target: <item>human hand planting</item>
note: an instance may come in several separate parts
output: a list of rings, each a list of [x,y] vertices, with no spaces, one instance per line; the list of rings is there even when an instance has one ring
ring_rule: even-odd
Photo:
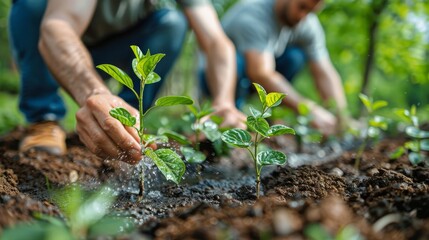
[[[127,103],[122,99],[106,91],[105,93],[97,94],[90,96],[82,107],[76,114],[76,130],[80,139],[88,148],[92,152],[98,156],[104,158],[108,157],[122,160],[131,164],[136,164],[141,160],[141,156],[139,140],[139,136],[133,128],[124,126],[118,121],[109,115],[109,111],[115,107],[122,107],[128,110],[133,116],[139,116],[138,111]]]

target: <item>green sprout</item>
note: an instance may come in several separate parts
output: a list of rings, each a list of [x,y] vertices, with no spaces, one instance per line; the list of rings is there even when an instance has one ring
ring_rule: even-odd
[[[144,112],[143,107],[143,97],[144,89],[146,84],[152,84],[161,80],[160,76],[154,72],[155,67],[166,54],[151,54],[149,50],[144,55],[138,46],[132,45],[131,48],[135,56],[132,62],[132,67],[135,74],[140,80],[140,90],[138,94],[135,90],[132,79],[123,71],[117,67],[109,64],[101,64],[96,67],[107,73],[113,78],[130,89],[134,94],[138,100],[139,104],[139,128],[135,127],[137,121],[136,117],[132,116],[127,110],[121,107],[114,108],[110,111],[110,115],[121,122],[125,126],[134,128],[137,132],[140,140],[141,149],[141,153],[151,159],[166,178],[178,184],[180,182],[185,170],[185,165],[177,153],[170,149],[163,149],[153,150],[149,145],[163,139],[162,138],[144,134],[144,117],[152,110],[156,108],[177,105],[188,105],[193,104],[193,100],[185,96],[168,96],[162,97],[156,100],[154,105]],[[144,170],[143,168],[141,173],[140,196],[142,197],[144,193]]]
[[[299,103],[298,106],[298,110],[297,123],[294,127],[296,133],[295,136],[297,143],[297,152],[302,152],[303,150],[303,146],[305,142],[318,142],[320,141],[322,137],[321,133],[310,125],[313,119],[310,109],[305,103]]]
[[[304,235],[310,240],[361,240],[365,239],[363,237],[356,228],[352,225],[348,225],[341,229],[333,236],[320,224],[312,223],[305,227],[304,231]]]
[[[216,116],[212,116],[208,121],[201,122],[202,119],[207,116],[214,112],[214,111],[209,104],[202,104],[204,105],[200,108],[194,105],[187,105],[190,111],[182,117],[188,122],[191,121],[191,128],[194,134],[195,138],[193,143],[185,136],[169,129],[164,128],[160,128],[158,132],[159,135],[164,135],[182,145],[180,148],[181,152],[185,158],[186,162],[193,164],[199,164],[203,163],[206,159],[206,155],[200,151],[200,147],[201,135],[202,134],[209,140],[213,142],[219,140],[221,136],[221,132],[219,130],[217,121]],[[201,165],[197,165],[198,174],[201,173]]]
[[[295,134],[295,131],[291,128],[280,124],[276,125],[270,126],[266,119],[271,116],[270,110],[275,107],[281,104],[282,100],[286,95],[282,93],[273,92],[268,94],[262,86],[256,83],[253,83],[258,93],[260,101],[262,104],[262,112],[250,106],[251,115],[247,117],[247,125],[250,130],[255,133],[253,141],[250,132],[246,130],[236,128],[225,131],[221,137],[224,142],[239,148],[246,148],[249,152],[254,162],[256,182],[256,192],[257,198],[259,198],[260,186],[260,175],[263,166],[272,165],[282,165],[286,163],[287,159],[286,155],[282,152],[271,150],[265,150],[259,151],[258,146],[264,139],[275,136],[286,134]]]
[[[419,124],[419,120],[417,116],[417,111],[415,106],[413,105],[410,110],[404,109],[399,109],[395,110],[395,114],[401,118],[405,122],[410,125],[405,128],[405,133],[411,140],[404,143],[404,145],[396,149],[390,156],[391,159],[396,159],[408,152],[408,157],[410,162],[414,165],[416,165],[422,162],[428,162],[427,157],[423,153],[423,151],[429,151],[429,132],[420,129]]]
[[[388,105],[388,101],[381,101],[383,100],[375,101],[362,93],[358,95],[360,99],[366,108],[368,113],[367,123],[367,127],[364,132],[363,141],[358,150],[354,165],[355,169],[359,169],[360,162],[362,158],[363,152],[371,139],[377,139],[380,135],[382,130],[386,130],[388,126],[386,118],[379,116],[374,114],[375,111]]]
[[[5,230],[1,239],[54,239],[63,240],[86,239],[95,239],[116,236],[130,232],[134,228],[134,224],[130,218],[115,216],[108,214],[111,207],[116,197],[112,189],[108,187],[102,187],[91,195],[87,195],[79,185],[73,184],[55,193],[53,197],[55,201],[64,215],[64,220],[59,218],[39,213],[34,214],[36,221],[29,223],[20,223],[11,228]]]

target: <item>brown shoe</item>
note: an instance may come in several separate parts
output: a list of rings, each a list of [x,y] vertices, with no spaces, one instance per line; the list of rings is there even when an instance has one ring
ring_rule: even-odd
[[[19,148],[20,152],[25,152],[33,149],[37,151],[44,151],[54,155],[60,156],[66,153],[66,142],[65,144],[66,135],[64,131],[57,122],[51,121],[45,121],[30,125],[27,130],[26,135],[21,142]]]

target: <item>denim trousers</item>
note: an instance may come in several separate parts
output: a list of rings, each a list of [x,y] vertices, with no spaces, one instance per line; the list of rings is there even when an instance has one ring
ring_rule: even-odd
[[[67,111],[65,105],[59,94],[59,83],[53,78],[38,49],[38,45],[41,21],[47,5],[47,0],[14,0],[9,17],[9,33],[12,52],[20,71],[20,92],[19,107],[28,122],[32,123],[47,120],[61,120]],[[163,80],[171,69],[181,50],[187,30],[187,21],[181,12],[171,9],[160,9],[148,15],[132,28],[108,38],[96,45],[87,47],[92,57],[94,65],[107,63],[115,65],[125,71],[133,80],[137,92],[141,82],[132,71],[131,61],[134,57],[130,45],[138,45],[144,53],[149,49],[152,53],[165,53],[166,55],[157,66],[155,70]],[[159,83],[146,85],[144,93],[144,109],[149,108],[157,94],[162,84],[162,79]],[[124,86],[118,95],[133,106],[138,108],[138,101],[132,92]],[[108,78],[107,74],[98,70],[102,78]]]
[[[294,77],[299,71],[303,69],[307,61],[304,51],[299,47],[295,46],[291,46],[286,48],[283,54],[275,59],[276,71],[283,75],[288,81],[293,81]],[[235,103],[237,108],[241,109],[252,90],[252,86],[251,82],[247,76],[246,71],[246,63],[244,55],[240,52],[236,52],[237,79],[237,83],[235,95]],[[209,94],[208,86],[206,81],[206,77],[203,70],[203,67],[201,67],[200,74],[200,83],[201,87],[206,94]]]

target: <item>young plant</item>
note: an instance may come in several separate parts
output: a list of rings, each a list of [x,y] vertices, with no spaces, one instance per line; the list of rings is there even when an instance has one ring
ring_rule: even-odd
[[[296,133],[295,137],[297,142],[298,149],[297,151],[302,153],[304,141],[305,142],[318,142],[320,141],[322,137],[321,133],[310,125],[311,121],[313,120],[313,116],[311,114],[310,109],[306,104],[302,103],[301,102],[298,106],[298,111],[297,124],[294,128]]]
[[[125,126],[134,128],[137,132],[140,139],[141,153],[151,159],[166,178],[178,184],[180,182],[185,170],[185,165],[177,153],[170,149],[159,149],[154,151],[149,145],[157,141],[159,138],[145,135],[144,130],[144,117],[152,110],[159,107],[171,106],[180,104],[185,105],[193,104],[193,100],[185,96],[168,96],[162,97],[156,100],[154,105],[144,112],[143,108],[144,90],[146,84],[152,84],[160,81],[160,76],[154,72],[155,67],[166,54],[151,54],[149,50],[144,55],[138,46],[132,45],[131,48],[135,56],[132,62],[132,67],[135,74],[140,80],[140,90],[138,94],[135,90],[132,79],[123,71],[117,67],[109,64],[98,65],[97,67],[105,72],[122,84],[129,88],[134,94],[138,100],[139,104],[139,122],[138,129],[136,126],[137,118],[133,116],[125,109],[120,107],[114,108],[110,111],[110,115],[118,120]],[[144,190],[144,168],[143,166],[141,177],[140,192],[140,196],[143,196]]]
[[[35,222],[18,224],[11,228],[4,231],[1,239],[57,239],[62,240],[107,238],[130,232],[134,227],[132,220],[125,217],[121,217],[108,215],[109,209],[112,205],[116,197],[113,191],[107,187],[102,187],[95,193],[89,196],[86,195],[80,186],[76,185],[71,185],[66,188],[54,194],[54,199],[66,219],[62,219],[38,213],[33,216],[37,219]]]
[[[365,239],[363,237],[356,228],[352,225],[348,225],[338,231],[334,236],[330,233],[320,224],[313,223],[309,225],[304,229],[304,234],[308,240],[361,240]]]
[[[187,105],[190,111],[182,117],[187,122],[191,122],[191,128],[193,132],[195,138],[193,143],[185,136],[174,131],[168,130],[170,129],[160,128],[158,132],[159,135],[164,135],[169,138],[174,140],[181,145],[180,150],[186,161],[187,162],[193,164],[197,164],[196,168],[198,175],[201,173],[201,164],[206,160],[206,156],[200,149],[201,134],[204,134],[205,138],[213,142],[219,140],[221,136],[221,132],[219,131],[216,116],[213,116],[209,119],[207,121],[201,122],[202,119],[215,111],[207,104],[205,104],[200,108],[194,105]]]
[[[398,109],[394,112],[405,122],[410,125],[405,128],[405,132],[407,136],[411,138],[411,140],[404,143],[404,145],[395,150],[396,151],[389,156],[393,159],[397,159],[408,151],[408,157],[410,162],[414,165],[416,165],[422,162],[427,162],[428,160],[427,156],[424,155],[423,151],[429,151],[429,132],[420,129],[419,124],[419,120],[417,116],[417,111],[415,106],[413,105],[410,110],[404,109]]]
[[[281,165],[285,164],[287,158],[285,154],[281,152],[272,150],[260,151],[258,147],[263,140],[270,137],[286,134],[295,134],[295,132],[292,128],[282,125],[276,125],[270,126],[266,119],[271,116],[270,110],[275,107],[281,104],[282,99],[286,96],[286,94],[274,92],[267,94],[264,88],[260,85],[256,83],[253,83],[258,93],[260,101],[262,104],[262,112],[250,106],[251,115],[247,117],[247,121],[246,122],[248,127],[254,134],[253,142],[250,132],[246,130],[236,128],[225,131],[221,137],[223,141],[236,147],[242,148],[246,148],[249,152],[254,162],[256,182],[256,192],[257,198],[259,198],[260,186],[260,175],[263,166],[270,165]]]
[[[366,108],[368,112],[367,127],[364,132],[363,141],[358,150],[354,165],[355,169],[359,169],[359,167],[363,152],[371,139],[375,139],[379,137],[381,133],[381,130],[386,130],[388,126],[387,121],[385,118],[374,114],[375,111],[388,105],[388,102],[380,100],[381,101],[375,101],[367,96],[363,94],[359,94],[360,99]]]

